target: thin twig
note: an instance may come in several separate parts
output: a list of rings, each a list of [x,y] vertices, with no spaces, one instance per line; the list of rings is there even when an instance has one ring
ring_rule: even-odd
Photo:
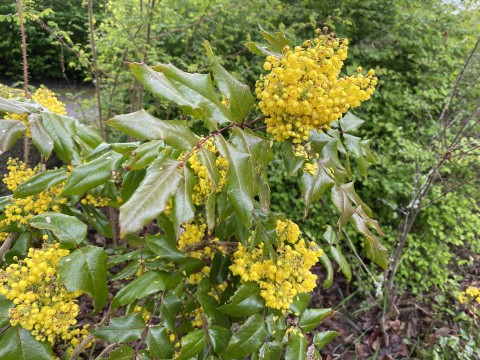
[[[137,353],[142,343],[144,342],[147,335],[152,324],[155,313],[157,312],[161,302],[162,302],[164,296],[164,292],[162,292],[155,303],[155,306],[153,311],[148,322],[144,331],[143,331],[141,339],[140,339],[135,348],[135,353]]]
[[[9,234],[3,243],[0,248],[0,259],[3,259],[4,254],[8,251],[13,243],[17,238],[19,234],[17,233],[13,233],[13,232]]]

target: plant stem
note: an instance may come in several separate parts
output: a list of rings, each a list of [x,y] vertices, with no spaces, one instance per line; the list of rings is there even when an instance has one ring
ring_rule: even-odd
[[[22,0],[17,0],[18,12],[19,21],[21,34],[22,45],[23,67],[23,84],[24,94],[25,98],[29,98],[28,87],[28,70],[27,51],[26,36],[24,26],[23,13],[23,9]],[[24,147],[24,163],[28,165],[29,155],[29,140],[27,134],[25,134],[23,143]]]
[[[96,94],[97,98],[98,116],[98,125],[100,133],[103,139],[107,142],[107,138],[104,129],[102,121],[102,109],[101,105],[100,82],[99,73],[98,69],[97,56],[95,44],[95,37],[93,19],[93,0],[88,0],[87,3],[88,20],[89,24],[90,42],[91,47],[94,72],[95,84]]]

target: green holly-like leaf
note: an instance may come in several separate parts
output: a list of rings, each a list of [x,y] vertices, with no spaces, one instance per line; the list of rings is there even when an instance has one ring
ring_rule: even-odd
[[[231,331],[229,329],[216,325],[212,325],[208,330],[209,339],[213,347],[213,349],[216,353],[220,353],[224,351],[228,345],[229,342],[232,335]]]
[[[302,176],[301,181],[301,187],[302,191],[305,201],[307,207],[319,200],[325,191],[334,185],[335,181],[332,179],[332,175],[330,171],[324,165],[321,161],[318,164],[318,168],[313,175],[305,171]]]
[[[69,117],[48,112],[43,112],[39,115],[42,117],[43,125],[45,129],[53,140],[53,149],[59,158],[66,163],[69,163],[73,157],[74,149],[74,142],[72,138],[76,131],[75,123],[73,119]]]
[[[196,183],[196,178],[188,168],[185,165],[182,170],[183,171],[183,175],[178,185],[178,187],[174,197],[173,204],[173,221],[176,231],[180,230],[180,225],[187,222],[194,217],[195,213],[195,209],[194,205],[192,201],[192,195],[193,189]]]
[[[48,132],[44,125],[42,116],[38,114],[30,114],[28,118],[30,126],[32,137],[32,142],[34,145],[45,158],[49,158],[53,150],[54,146],[54,141]]]
[[[146,244],[147,248],[157,255],[164,259],[178,263],[186,262],[187,257],[177,248],[176,244],[169,240],[163,235],[147,235],[146,240]]]
[[[108,360],[132,360],[135,356],[135,352],[133,348],[127,345],[123,345],[117,348],[109,354]]]
[[[52,349],[50,343],[37,341],[27,330],[20,326],[16,326],[9,328],[0,335],[0,359],[5,360],[52,360]]]
[[[176,285],[180,282],[181,278],[178,273],[169,273],[162,271],[148,271],[129,283],[120,290],[112,301],[112,307],[117,308],[123,305],[129,304],[136,300],[160,291],[164,291]]]
[[[14,307],[14,306],[13,302],[9,300],[2,295],[0,295],[0,329],[2,329],[10,324],[9,318],[9,313],[8,313],[10,308]]]
[[[325,317],[330,316],[333,312],[333,310],[329,308],[325,308],[323,309],[306,309],[300,317],[298,325],[301,327],[304,332],[312,332],[320,323]]]
[[[249,228],[252,219],[253,203],[252,197],[253,189],[253,176],[249,162],[250,156],[237,150],[224,139],[222,135],[216,136],[216,146],[222,156],[227,159],[229,165],[226,178],[226,186],[227,196],[231,205],[245,226]]]
[[[68,291],[73,292],[79,290],[89,293],[94,300],[94,313],[98,312],[105,304],[108,296],[107,277],[107,255],[102,248],[93,246],[86,246],[78,249],[61,259],[59,265],[60,277],[60,281],[64,284]]]
[[[2,153],[10,149],[15,143],[15,142],[25,134],[27,128],[25,124],[21,121],[13,120],[0,120],[0,152]]]
[[[103,141],[102,137],[98,132],[96,128],[88,126],[83,124],[77,123],[76,126],[76,133],[73,138],[86,152],[90,152],[99,146]]]
[[[50,187],[56,186],[61,183],[67,179],[67,173],[65,169],[61,168],[60,169],[50,170],[37,174],[32,177],[26,181],[20,184],[16,189],[13,195],[16,198],[22,198],[40,193]]]
[[[145,143],[139,146],[138,148],[131,152],[131,155],[128,159],[124,166],[129,171],[133,171],[140,170],[145,168],[153,162],[158,156],[160,152],[165,146],[165,142],[162,140],[153,140]]]
[[[267,334],[267,331],[264,318],[260,314],[256,314],[249,317],[247,320],[233,335],[226,350],[221,354],[224,359],[235,359],[242,358],[257,351],[264,342],[264,339]]]
[[[275,34],[270,33],[265,30],[259,25],[260,31],[260,32],[265,39],[270,43],[271,51],[272,49],[275,53],[279,53],[279,54],[283,53],[285,46],[291,45],[291,41],[286,38],[283,32],[275,32]]]
[[[182,306],[182,302],[180,298],[175,294],[170,292],[165,295],[160,306],[160,310],[161,316],[160,315],[161,323],[164,324],[169,330],[174,331],[175,327],[176,318]]]
[[[5,253],[4,258],[8,265],[18,261],[18,259],[22,259],[25,258],[27,253],[30,246],[32,234],[29,232],[22,232],[14,242],[13,246]]]
[[[320,350],[329,343],[337,337],[340,336],[340,333],[336,331],[325,331],[323,332],[315,333],[313,341],[316,347]]]
[[[181,350],[180,355],[175,359],[180,360],[185,360],[191,358],[201,352],[205,347],[207,343],[206,335],[204,330],[194,330],[182,338],[181,343]]]
[[[263,309],[265,305],[265,301],[260,295],[260,287],[254,282],[248,282],[241,285],[234,294],[229,300],[228,303],[218,308],[222,312],[237,317],[249,316],[254,314]]]
[[[289,176],[293,176],[298,170],[302,168],[303,163],[305,162],[305,158],[299,156],[295,156],[293,148],[291,141],[287,140],[281,144],[281,152],[285,167]]]
[[[341,128],[343,132],[352,132],[358,129],[365,121],[356,116],[350,112],[347,112],[339,122]]]
[[[247,114],[255,100],[250,91],[248,85],[243,84],[234,77],[226,70],[222,67],[214,55],[210,43],[206,40],[203,41],[211,64],[211,68],[215,82],[221,92],[229,101],[233,119],[236,121],[241,121]]]
[[[8,99],[0,98],[0,111],[5,112],[10,112],[18,114],[27,113],[29,113],[32,109],[26,103],[21,101]]]
[[[290,306],[290,310],[297,316],[300,316],[307,308],[311,300],[311,296],[309,294],[305,293],[299,293],[301,294],[297,294],[294,298],[294,300]]]
[[[119,219],[120,223],[121,235],[123,236],[128,233],[132,233],[140,229],[165,210],[167,203],[174,195],[182,177],[181,173],[178,168],[180,164],[179,161],[160,155],[149,167],[144,178],[137,189],[127,202],[120,208],[120,215]]]
[[[327,273],[323,284],[323,289],[327,289],[332,285],[333,281],[333,268],[331,263],[328,257],[324,251],[320,260]]]
[[[217,123],[223,123],[232,121],[233,119],[229,109],[222,105],[215,92],[210,74],[193,74],[182,71],[171,64],[165,64],[149,67],[145,64],[131,63],[129,66],[133,74],[146,90],[157,96],[173,102],[180,106],[184,113],[199,118],[203,117],[208,128],[215,128]]]
[[[351,269],[349,264],[345,257],[343,255],[339,246],[335,247],[333,246],[331,247],[330,248],[330,252],[332,256],[335,261],[339,266],[342,272],[346,278],[348,283],[351,281],[352,275]]]
[[[91,332],[95,337],[106,341],[110,343],[135,341],[141,338],[146,325],[144,320],[140,314],[131,314],[121,317],[115,317],[110,319],[110,323],[107,325],[102,325],[96,330]]]
[[[269,360],[279,360],[281,359],[282,351],[282,346],[277,342],[265,342],[259,350],[258,354],[260,358],[260,359]]]
[[[146,337],[146,341],[148,349],[150,353],[154,358],[159,359],[172,359],[174,352],[173,344],[169,341],[169,336],[165,328],[161,326],[150,326]]]
[[[180,120],[160,120],[142,109],[136,112],[122,115],[118,115],[107,121],[107,124],[123,132],[128,135],[133,136],[142,140],[163,140],[173,147],[180,149],[189,149],[195,146],[198,140],[190,129],[186,121]]]
[[[109,151],[108,152],[93,160],[77,167],[74,169],[68,179],[63,192],[64,195],[76,195],[83,194],[89,190],[105,183],[111,176],[112,171],[118,168],[123,156],[115,151]]]
[[[307,351],[306,350],[308,345],[308,341],[298,329],[294,329],[290,334],[286,349],[285,356],[285,360],[302,360],[306,359],[306,355]]]
[[[86,239],[87,231],[87,225],[75,217],[59,213],[50,212],[34,216],[34,217],[29,220],[29,224],[35,228],[52,231],[57,238],[65,245],[68,247],[74,247],[81,244]]]

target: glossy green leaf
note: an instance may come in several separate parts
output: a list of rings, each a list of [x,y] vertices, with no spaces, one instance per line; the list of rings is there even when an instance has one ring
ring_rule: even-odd
[[[220,311],[235,317],[249,316],[254,314],[258,312],[265,307],[265,301],[260,295],[260,288],[257,283],[253,282],[248,282],[241,285],[234,294],[229,300],[228,303],[218,308]]]
[[[217,325],[213,325],[208,328],[208,333],[210,341],[213,347],[213,349],[216,353],[220,353],[224,351],[227,347],[231,337],[233,333],[228,329]]]
[[[29,224],[35,228],[52,231],[57,238],[68,247],[74,247],[82,243],[86,239],[87,231],[87,225],[73,216],[66,215],[61,213],[56,213],[52,212],[38,215],[35,216],[29,220]]]
[[[272,342],[265,342],[261,347],[259,350],[258,355],[259,353],[259,358],[263,360],[280,360],[281,358],[282,352],[282,348],[278,342]]]
[[[165,328],[161,326],[150,326],[146,337],[146,341],[148,349],[151,355],[157,359],[169,359],[173,358],[174,351],[173,344],[169,341],[169,336]]]
[[[266,46],[262,46],[254,42],[250,41],[249,41],[245,43],[244,42],[245,47],[251,52],[256,55],[263,56],[276,55],[278,54],[274,52],[268,49],[270,48]]]
[[[37,194],[47,189],[47,188],[55,186],[61,183],[67,179],[67,173],[65,169],[61,168],[53,170],[48,170],[44,172],[39,173],[35,175],[26,181],[20,184],[16,189],[13,195],[16,198],[22,198],[36,194]]]
[[[18,261],[18,259],[24,259],[26,256],[30,247],[32,234],[29,232],[22,232],[14,242],[13,246],[9,250],[4,253],[4,258],[8,265]],[[17,261],[15,259],[16,257]]]
[[[21,325],[9,328],[0,335],[0,359],[5,360],[52,360],[52,350],[51,345],[47,342],[42,342],[38,341],[26,330]]]
[[[111,176],[112,171],[118,168],[121,160],[123,156],[120,154],[113,151],[109,151],[96,159],[79,166],[74,169],[68,179],[63,192],[64,195],[78,195],[83,194],[87,191],[105,183]]]
[[[76,133],[74,137],[75,141],[81,145],[86,151],[91,151],[98,147],[103,141],[102,137],[98,132],[96,128],[82,124],[78,123],[76,125]]]
[[[309,206],[319,200],[325,191],[333,186],[335,182],[332,177],[328,171],[319,161],[318,168],[313,175],[304,170],[301,180],[301,187],[303,195],[305,199],[306,206]]]
[[[272,50],[277,53],[283,53],[284,51],[285,46],[290,45],[291,41],[286,38],[283,32],[275,32],[275,34],[270,33],[265,30],[259,25],[260,31],[260,32],[265,39],[269,42]]]
[[[131,154],[124,165],[125,169],[129,171],[133,171],[140,170],[145,168],[153,162],[158,156],[160,152],[164,148],[165,144],[163,140],[153,140],[145,143],[139,146],[138,148],[131,152]]]
[[[168,240],[165,236],[161,235],[147,235],[146,240],[146,244],[147,248],[151,250],[155,254],[167,260],[175,262],[185,262],[186,256],[177,248],[176,244]]]
[[[25,134],[27,128],[25,124],[21,121],[13,120],[0,120],[0,152],[2,153],[10,149],[16,142],[20,138]]]
[[[112,238],[112,227],[110,222],[108,218],[102,210],[92,205],[82,205],[82,212],[85,219],[98,233],[108,238]]]
[[[39,115],[42,117],[43,125],[45,129],[53,140],[53,148],[58,157],[67,164],[73,157],[74,145],[72,137],[75,133],[75,124],[72,118],[48,112],[43,112]]]
[[[177,231],[179,230],[182,223],[187,223],[194,217],[195,213],[195,209],[194,205],[192,201],[192,195],[193,189],[197,181],[196,178],[188,168],[189,167],[184,166],[182,170],[183,175],[178,185],[173,201],[173,222]]]
[[[106,341],[110,343],[135,341],[141,338],[146,326],[144,320],[140,314],[133,313],[122,317],[115,317],[111,318],[109,324],[99,326],[98,329],[91,332],[95,337]]]
[[[145,176],[146,172],[144,169],[136,171],[131,171],[124,174],[122,185],[121,193],[121,197],[124,202],[128,201],[128,200],[135,191]]]
[[[316,347],[320,350],[329,343],[337,337],[340,336],[340,333],[336,331],[325,331],[323,332],[315,333],[313,341]]]
[[[300,293],[295,296],[293,300],[294,300],[290,306],[290,310],[297,316],[300,316],[307,308],[311,300],[311,296],[309,294],[305,293]]]
[[[9,99],[0,98],[0,111],[5,112],[10,112],[18,114],[27,113],[31,112],[32,109],[29,107],[23,102],[15,100]]]
[[[365,121],[356,116],[350,112],[347,112],[339,122],[341,128],[343,132],[351,132],[357,130]]]
[[[350,202],[349,198],[345,191],[343,191],[342,187],[336,184],[332,189],[332,201],[337,208],[339,209],[341,214],[339,220],[339,224],[341,228],[346,225],[350,219],[354,212],[354,209]]]
[[[119,219],[121,232],[122,237],[128,233],[132,233],[140,229],[165,210],[166,205],[176,192],[182,176],[178,168],[180,162],[160,155],[150,166],[147,170],[145,177],[135,192],[125,204],[120,209],[120,215]]]
[[[133,113],[116,116],[106,122],[111,126],[121,131],[126,134],[142,140],[163,140],[168,144],[179,149],[189,149],[195,146],[198,141],[190,129],[186,121],[180,120],[161,120],[151,115],[143,109]]]
[[[333,281],[333,268],[331,263],[328,257],[325,252],[321,256],[320,261],[325,269],[326,270],[326,274],[325,279],[323,283],[323,289],[327,289],[332,285]]]
[[[160,319],[161,323],[165,325],[169,330],[173,331],[175,328],[176,318],[179,313],[182,306],[182,302],[180,298],[172,292],[168,292],[164,297],[162,302],[160,306],[160,315],[161,313]]]
[[[295,156],[291,141],[287,140],[281,144],[281,152],[285,167],[289,176],[293,176],[298,170],[302,168],[303,163],[306,162],[304,158],[299,156]]]
[[[298,329],[294,329],[294,331],[290,333],[289,338],[286,349],[285,356],[285,360],[306,360],[308,341]]]
[[[325,308],[321,309],[306,309],[300,317],[298,325],[302,328],[303,331],[308,333],[313,331],[320,323],[325,317],[330,316],[333,312],[333,310],[329,308]]]
[[[32,134],[32,142],[38,150],[44,156],[48,159],[52,153],[53,149],[53,140],[49,134],[47,130],[43,124],[43,118],[38,114],[29,114],[28,121],[30,125],[30,131]]]
[[[257,351],[264,342],[267,331],[263,316],[256,314],[249,317],[247,320],[233,335],[226,350],[221,354],[223,359],[235,359],[242,358]]]
[[[202,351],[205,347],[207,345],[207,341],[205,332],[202,328],[202,330],[195,330],[189,333],[181,339],[181,350],[180,355],[175,359],[180,360],[185,360],[190,358],[196,355]]]
[[[164,291],[176,285],[180,280],[180,275],[177,273],[169,273],[161,271],[148,271],[126,285],[120,289],[120,290],[112,301],[112,307],[117,308],[123,305],[129,304],[138,299],[146,297],[146,296],[160,291]]]
[[[79,248],[61,259],[59,263],[60,281],[64,284],[68,291],[73,292],[79,290],[86,292],[94,299],[94,313],[98,312],[105,304],[108,296],[107,277],[107,255],[101,247],[89,246]]]
[[[255,100],[251,93],[248,85],[243,84],[234,77],[226,70],[220,64],[214,55],[210,43],[206,40],[203,41],[211,64],[211,69],[214,77],[215,83],[221,92],[229,101],[232,114],[233,120],[240,121],[245,117]]]
[[[13,302],[9,300],[2,295],[0,295],[0,329],[2,329],[6,326],[10,324],[9,315],[8,313],[10,308],[14,307],[14,306]]]
[[[135,352],[133,348],[127,345],[122,345],[110,353],[108,359],[111,360],[132,360],[135,356]]]
[[[348,262],[342,253],[340,247],[336,247],[332,246],[330,249],[331,255],[332,257],[339,266],[342,272],[346,278],[347,282],[351,282],[352,274],[350,266]]]
[[[220,153],[229,163],[226,180],[226,187],[227,195],[231,205],[245,226],[249,227],[251,222],[253,207],[253,201],[252,197],[253,189],[253,176],[249,163],[250,156],[237,150],[224,139],[222,135],[216,136],[216,146]]]

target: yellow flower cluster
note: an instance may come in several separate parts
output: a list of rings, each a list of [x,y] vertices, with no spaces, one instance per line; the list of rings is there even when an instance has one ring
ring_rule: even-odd
[[[102,197],[96,198],[90,194],[87,194],[84,199],[83,198],[80,202],[84,205],[90,204],[96,207],[105,207],[109,204],[109,200],[110,201],[108,197]]]
[[[207,150],[213,153],[216,158],[215,164],[220,174],[220,178],[216,186],[209,177],[208,170],[201,162],[199,158],[198,151],[196,151],[189,157],[188,162],[197,179],[197,184],[194,186],[192,194],[192,200],[194,204],[198,206],[206,204],[208,197],[214,192],[219,193],[225,185],[226,181],[226,175],[228,167],[228,161],[219,154],[212,139],[208,139],[202,146]],[[183,154],[181,158],[183,160],[185,154]]]
[[[62,115],[66,115],[66,109],[64,104],[57,99],[54,93],[44,86],[42,85],[39,89],[38,88],[32,96],[33,101],[34,100],[50,111]],[[28,119],[28,114],[22,114],[8,113],[5,117],[6,120],[20,120],[24,122],[27,127],[27,136],[31,137]]]
[[[299,226],[289,220],[283,221],[277,220],[276,232],[279,244],[275,249],[276,259],[270,257],[266,258],[264,254],[263,243],[252,249],[248,249],[239,243],[238,248],[233,255],[234,261],[230,268],[233,274],[240,276],[243,282],[253,281],[259,283],[261,290],[261,296],[266,300],[266,306],[284,311],[288,310],[295,296],[299,293],[308,293],[316,287],[316,275],[309,272],[324,252],[312,242],[308,244],[300,236]]]
[[[466,290],[460,293],[458,297],[460,303],[465,304],[472,302],[476,302],[480,304],[480,288],[469,286]]]
[[[318,37],[312,41],[308,40],[304,42],[303,47],[297,46],[293,49],[286,45],[282,56],[269,55],[264,64],[264,69],[271,72],[266,75],[262,75],[256,84],[256,94],[260,101],[258,106],[266,117],[267,132],[273,135],[277,141],[281,142],[291,138],[294,143],[299,143],[307,141],[311,130],[316,129],[320,131],[328,129],[331,123],[339,119],[351,108],[357,107],[370,98],[374,91],[377,81],[373,70],[369,70],[366,76],[362,75],[362,70],[359,66],[357,75],[339,77],[343,62],[347,58],[348,48],[348,40],[335,38],[333,33],[327,33],[327,29],[323,32],[317,29]]]
[[[9,309],[10,322],[12,326],[20,325],[27,330],[39,341],[49,341],[52,345],[59,338],[65,341],[70,341],[74,347],[78,345],[79,337],[88,334],[86,328],[69,331],[72,326],[76,324],[76,318],[80,310],[75,300],[82,294],[81,290],[69,294],[65,287],[57,281],[58,275],[58,264],[60,259],[69,254],[68,250],[60,249],[58,244],[53,245],[49,244],[42,249],[29,249],[27,258],[11,265],[4,270],[0,270],[0,293],[13,302],[15,306]]]
[[[194,223],[186,224],[182,225],[184,231],[178,240],[178,247],[182,252],[186,253],[190,256],[205,261],[209,261],[213,259],[215,252],[219,251],[224,252],[224,250],[220,244],[217,244],[220,239],[213,237],[207,229],[207,226],[201,217],[198,225]],[[210,266],[204,266],[200,272],[190,275],[189,282],[193,284],[198,284],[201,280],[203,276],[208,276],[210,272]]]
[[[5,218],[0,221],[0,229],[5,226],[9,225],[13,222],[17,222],[20,224],[26,224],[33,216],[50,211],[57,212],[61,210],[60,205],[67,203],[67,198],[60,196],[66,183],[61,183],[38,194],[22,198],[12,198],[9,203],[5,206],[4,210]],[[17,189],[18,185],[28,180],[35,175],[36,169],[27,168],[25,164],[17,159],[13,159],[9,158],[7,162],[7,169],[9,173],[5,175],[3,181],[9,190],[13,192]]]

